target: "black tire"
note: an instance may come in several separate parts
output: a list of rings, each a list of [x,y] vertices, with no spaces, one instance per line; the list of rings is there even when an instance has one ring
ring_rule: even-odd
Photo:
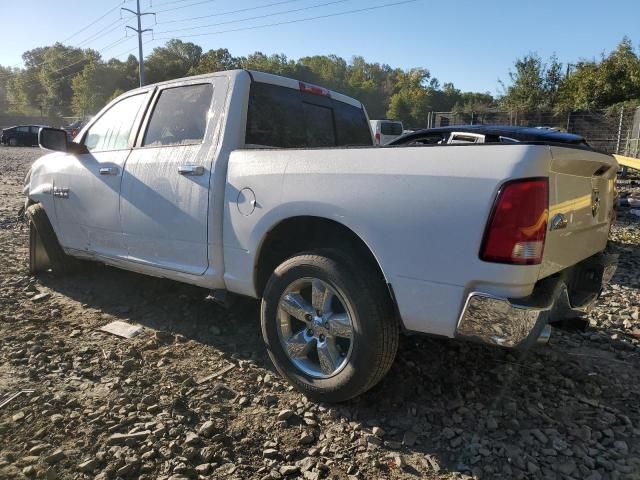
[[[51,267],[51,263],[38,233],[33,223],[29,221],[29,272],[32,276],[46,271]]]
[[[358,396],[376,385],[386,374],[394,361],[399,341],[399,328],[389,294],[383,281],[361,262],[352,261],[346,255],[324,250],[299,254],[287,260],[277,267],[266,286],[261,305],[261,321],[263,337],[270,357],[279,372],[297,389],[309,397],[319,401],[340,402]],[[304,278],[317,278],[342,293],[352,312],[353,334],[351,352],[345,365],[334,375],[327,378],[317,378],[296,367],[287,354],[280,340],[277,324],[279,302],[284,292],[292,283]]]
[[[76,263],[74,259],[66,254],[60,244],[44,209],[40,204],[33,204],[27,208],[25,213],[29,221],[30,227],[30,243],[29,248],[30,256],[29,269],[32,274],[41,272],[49,268],[56,274],[65,274],[70,272],[74,268]]]

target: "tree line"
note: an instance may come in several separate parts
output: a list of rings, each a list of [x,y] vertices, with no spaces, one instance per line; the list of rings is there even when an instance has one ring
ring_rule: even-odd
[[[614,51],[597,59],[578,61],[574,64],[562,65],[554,55],[546,61],[534,52],[516,60],[506,82],[500,82],[502,93],[496,97],[487,92],[463,92],[450,83],[442,83],[425,68],[401,69],[378,63],[370,63],[360,56],[355,56],[349,61],[334,55],[320,55],[291,59],[282,54],[267,55],[261,52],[235,57],[225,48],[204,50],[196,44],[174,39],[155,49],[145,58],[145,76],[148,83],[211,72],[240,68],[257,70],[281,75],[324,86],[361,100],[365,105],[371,118],[393,118],[402,120],[407,126],[425,126],[430,111],[453,111],[461,114],[480,113],[501,109],[527,113],[542,111],[564,112],[612,108],[622,103],[638,104],[640,97],[640,59],[629,38],[624,38]],[[18,69],[0,66],[0,113],[31,115],[46,115],[50,117],[93,115],[112,98],[138,85],[138,61],[132,54],[124,62],[115,58],[103,59],[96,50],[76,48],[56,43],[51,46],[32,49],[22,55],[26,67]]]

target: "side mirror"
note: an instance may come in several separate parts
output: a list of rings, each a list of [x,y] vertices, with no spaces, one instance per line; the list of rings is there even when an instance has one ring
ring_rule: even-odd
[[[38,139],[39,146],[44,149],[65,152],[68,150],[67,145],[67,135],[65,131],[60,129],[44,127],[39,130]]]
[[[67,133],[61,129],[46,127],[44,127],[39,130],[38,139],[39,146],[44,149],[56,151],[67,152],[73,154],[84,154],[89,152],[87,148],[84,145],[68,141]]]

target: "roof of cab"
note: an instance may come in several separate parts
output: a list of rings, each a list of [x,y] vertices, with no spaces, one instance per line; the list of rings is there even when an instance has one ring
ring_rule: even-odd
[[[206,79],[216,76],[225,75],[231,77],[236,77],[248,73],[252,80],[261,83],[268,83],[298,90],[300,87],[300,81],[286,77],[252,70],[237,69],[233,70],[213,72],[195,76],[178,78],[144,86],[140,88],[146,88],[166,85],[188,80]],[[360,108],[363,108],[362,102],[335,91],[328,90],[332,99]]]

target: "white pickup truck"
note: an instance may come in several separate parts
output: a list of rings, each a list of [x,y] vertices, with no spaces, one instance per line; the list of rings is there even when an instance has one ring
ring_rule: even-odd
[[[566,311],[586,308],[595,300],[615,265],[615,257],[604,254],[613,213],[615,160],[587,147],[551,142],[374,147],[366,112],[361,102],[317,86],[259,72],[229,71],[166,82],[131,91],[110,102],[70,143],[62,130],[42,129],[38,138],[43,149],[58,150],[35,161],[24,187],[30,224],[30,270],[64,272],[76,257],[205,287],[221,300],[228,292],[262,299],[261,319],[264,341],[276,368],[298,389],[313,398],[338,402],[355,396],[374,386],[392,365],[401,331],[477,340],[507,347],[527,347],[546,334],[548,322],[560,318]]]

